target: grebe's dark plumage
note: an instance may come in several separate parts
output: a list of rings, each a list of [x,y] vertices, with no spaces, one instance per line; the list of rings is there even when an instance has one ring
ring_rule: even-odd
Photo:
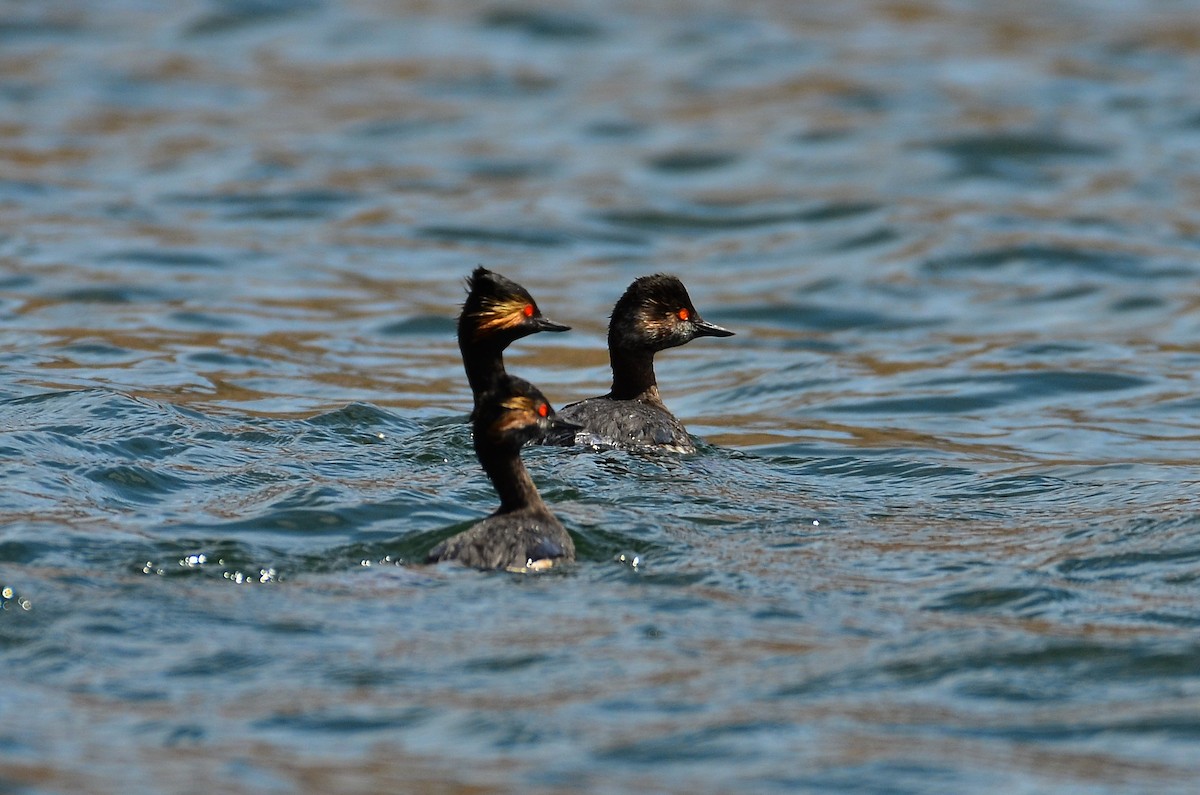
[[[468,381],[477,407],[481,394],[496,388],[506,373],[503,361],[503,351],[515,340],[540,331],[562,332],[571,328],[545,317],[528,291],[516,282],[482,267],[477,267],[467,281],[468,294],[458,321],[458,340]]]
[[[574,433],[578,427],[560,421],[538,388],[521,379],[506,375],[501,377],[494,388],[479,396],[474,419],[474,443],[477,457],[500,497],[501,503],[496,512],[467,530],[440,543],[429,552],[426,563],[454,560],[473,568],[521,571],[544,569],[556,563],[574,561],[575,551],[572,539],[542,499],[520,457],[520,449],[526,442],[540,440],[550,431]]]
[[[558,415],[563,419],[580,426],[585,430],[577,434],[555,433],[548,440],[556,444],[586,443],[637,448],[660,448],[680,452],[691,452],[695,449],[684,425],[667,410],[660,397],[653,367],[654,355],[659,351],[682,345],[699,336],[730,337],[734,332],[704,321],[695,308],[682,282],[674,276],[660,274],[636,279],[614,306],[608,332],[608,344],[613,377],[612,388],[608,394],[568,405]]]

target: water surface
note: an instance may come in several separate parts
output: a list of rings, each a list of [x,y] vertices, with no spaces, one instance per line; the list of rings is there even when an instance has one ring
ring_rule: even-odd
[[[986,11],[965,0],[718,4],[687,0],[648,10],[637,4],[288,3],[228,0],[161,5],[120,2],[11,4],[0,11],[0,388],[0,792],[156,792],[1190,792],[1200,771],[1200,424],[1197,419],[1200,117],[1200,22],[1187,2],[1021,2]],[[534,336],[512,346],[508,366],[563,404],[607,389],[604,331],[612,304],[633,277],[664,270],[682,276],[703,316],[738,333],[663,353],[657,368],[665,400],[703,442],[693,457],[530,448],[525,456],[542,492],[578,540],[579,564],[547,576],[523,577],[410,564],[495,506],[463,421],[471,403],[452,334],[464,277],[480,263],[521,281],[571,334]]]

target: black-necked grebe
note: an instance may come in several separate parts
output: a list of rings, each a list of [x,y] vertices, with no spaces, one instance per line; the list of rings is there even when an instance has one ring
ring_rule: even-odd
[[[653,363],[655,352],[685,344],[698,336],[730,337],[734,332],[704,321],[696,310],[682,282],[673,276],[659,274],[636,279],[614,306],[608,332],[608,343],[613,379],[609,394],[565,406],[559,413],[560,418],[580,426],[585,430],[575,434],[556,432],[548,438],[549,443],[563,444],[579,443],[637,448],[656,448],[679,452],[693,452],[695,447],[685,427],[663,404],[657,386]]]
[[[569,326],[554,322],[544,316],[527,290],[512,280],[478,266],[467,280],[468,295],[458,321],[458,340],[468,381],[477,407],[481,395],[495,388],[506,374],[502,354],[509,344],[527,335],[541,331],[559,332],[569,330]]]
[[[523,379],[504,375],[494,388],[479,396],[474,419],[474,444],[478,460],[500,496],[501,506],[489,517],[434,547],[427,556],[426,563],[454,560],[473,568],[524,571],[545,569],[554,564],[574,560],[575,550],[572,539],[542,499],[520,457],[520,449],[526,442],[539,440],[552,431],[574,433],[579,428],[559,420],[541,392]]]

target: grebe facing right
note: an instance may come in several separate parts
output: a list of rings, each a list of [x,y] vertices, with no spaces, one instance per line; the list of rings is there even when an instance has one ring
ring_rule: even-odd
[[[520,449],[526,442],[540,439],[552,430],[573,433],[579,428],[561,421],[538,389],[522,379],[505,375],[494,388],[479,396],[474,417],[474,446],[480,463],[500,496],[501,506],[491,515],[467,530],[440,543],[427,554],[426,563],[454,560],[477,569],[503,569],[518,572],[546,569],[555,564],[574,560],[575,548],[572,539],[542,499],[520,457]]]
[[[685,287],[677,277],[660,274],[636,279],[614,306],[608,331],[608,345],[613,378],[609,394],[567,405],[558,413],[562,419],[580,425],[584,431],[571,435],[556,431],[547,441],[556,444],[586,443],[631,448],[655,448],[684,453],[694,452],[695,447],[685,427],[666,407],[660,397],[653,365],[654,356],[659,351],[685,344],[700,336],[729,337],[735,332],[704,321],[692,303]]]

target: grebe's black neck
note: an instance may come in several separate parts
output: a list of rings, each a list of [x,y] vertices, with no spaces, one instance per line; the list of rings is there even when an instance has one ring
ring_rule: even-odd
[[[659,396],[654,368],[654,351],[644,348],[610,347],[610,361],[613,377],[612,387],[608,397],[618,400],[640,399],[661,402]]]
[[[520,456],[520,446],[496,445],[477,432],[475,438],[476,453],[481,465],[499,495],[501,503],[498,513],[507,513],[524,509],[531,509],[545,513],[549,512]]]
[[[471,339],[472,331],[460,324],[458,336],[460,350],[467,379],[477,405],[480,396],[496,387],[506,375],[503,359],[503,352],[509,341],[492,338]]]

